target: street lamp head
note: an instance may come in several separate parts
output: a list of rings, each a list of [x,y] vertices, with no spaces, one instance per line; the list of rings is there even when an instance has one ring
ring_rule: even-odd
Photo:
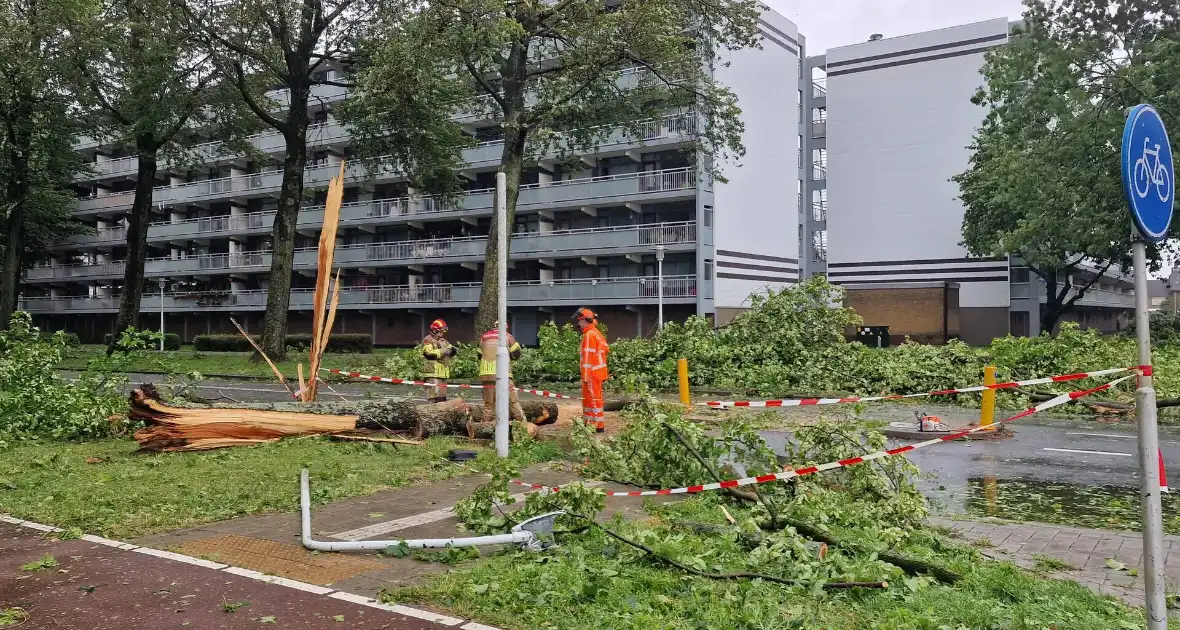
[[[660,261],[664,260],[665,246],[661,245],[657,245],[655,248],[656,254],[656,260]]]

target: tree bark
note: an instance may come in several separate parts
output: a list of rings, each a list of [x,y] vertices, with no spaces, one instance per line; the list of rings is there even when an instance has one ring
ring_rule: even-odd
[[[151,220],[154,187],[157,170],[157,144],[152,134],[142,134],[137,141],[138,158],[136,188],[126,234],[127,256],[120,300],[120,306],[113,335],[107,349],[108,355],[115,351],[120,333],[131,327],[138,325],[141,304],[144,287],[145,265],[147,254],[147,234]]]
[[[28,135],[22,124],[32,124],[22,117],[18,121],[17,127],[10,132],[10,160],[13,165],[13,178],[7,183],[5,204],[9,209],[3,224],[5,235],[3,258],[0,262],[0,330],[8,328],[12,314],[16,311],[20,290],[25,255],[25,239],[29,185],[27,176],[29,161]]]
[[[503,116],[504,143],[500,169],[506,176],[506,223],[508,241],[507,250],[510,256],[511,237],[524,162],[528,129],[522,124],[525,106],[528,40],[523,44],[519,42],[513,45],[501,74],[504,78],[502,84],[504,93]],[[499,223],[494,214],[486,247],[480,298],[475,323],[477,336],[493,328],[498,316],[499,282],[498,255]]]
[[[287,116],[286,149],[283,167],[283,178],[277,211],[272,231],[272,264],[268,280],[267,297],[262,344],[263,349],[272,360],[285,359],[287,324],[289,312],[297,222],[302,199],[307,156],[306,133],[309,122],[307,103],[310,87],[306,84],[291,87],[291,100]]]

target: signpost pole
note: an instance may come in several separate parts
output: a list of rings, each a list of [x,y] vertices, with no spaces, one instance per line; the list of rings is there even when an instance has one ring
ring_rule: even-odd
[[[495,218],[498,237],[497,243],[498,317],[498,340],[496,357],[495,406],[495,419],[494,438],[497,454],[503,458],[509,456],[509,381],[510,361],[508,345],[506,298],[507,284],[506,280],[509,236],[506,215],[506,174],[501,170],[496,176],[496,213]]]
[[[1136,392],[1136,404],[1143,521],[1143,553],[1145,593],[1148,614],[1147,629],[1152,630],[1167,630],[1162,534],[1162,510],[1159,471],[1159,450],[1157,422],[1156,394],[1153,386],[1147,280],[1146,245],[1142,239],[1136,238],[1133,244],[1134,286],[1139,362],[1141,371]]]
[[[1165,127],[1156,110],[1149,105],[1141,104],[1129,110],[1122,140],[1121,157],[1123,183],[1135,229],[1132,238],[1136,325],[1140,373],[1136,393],[1136,408],[1142,509],[1143,562],[1148,630],[1168,630],[1163,564],[1160,453],[1158,439],[1156,397],[1153,385],[1150,321],[1148,307],[1147,242],[1155,243],[1166,238],[1174,207],[1175,183],[1172,154]]]

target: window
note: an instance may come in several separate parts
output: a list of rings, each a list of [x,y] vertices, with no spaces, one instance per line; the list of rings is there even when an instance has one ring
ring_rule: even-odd
[[[713,206],[705,206],[703,214],[704,227],[711,228],[713,224]]]
[[[703,269],[704,281],[711,281],[713,276],[713,263],[712,259],[704,259]]]
[[[1025,283],[1029,282],[1029,269],[1026,267],[1012,267],[1010,274],[1010,281],[1014,283]]]

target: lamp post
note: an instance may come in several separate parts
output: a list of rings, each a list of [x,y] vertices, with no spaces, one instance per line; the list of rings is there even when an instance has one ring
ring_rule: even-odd
[[[660,245],[655,246],[657,264],[658,306],[658,330],[662,331],[664,319],[663,312],[663,274],[662,269],[666,246]]]
[[[495,408],[494,442],[498,456],[502,458],[509,456],[509,379],[510,361],[507,337],[506,280],[509,237],[506,216],[506,175],[502,170],[496,173],[495,215],[497,238],[498,322],[498,340],[496,357]]]

